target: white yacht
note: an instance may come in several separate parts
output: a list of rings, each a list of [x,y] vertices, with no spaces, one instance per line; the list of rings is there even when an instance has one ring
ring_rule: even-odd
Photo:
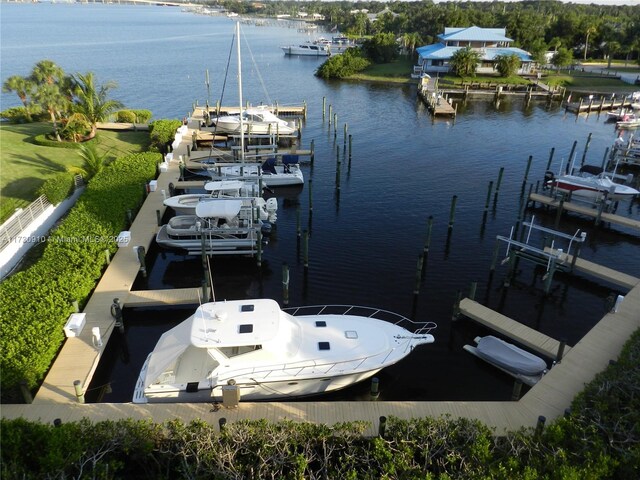
[[[219,134],[239,134],[243,131],[245,134],[262,135],[291,135],[297,133],[297,128],[294,122],[290,123],[278,117],[266,106],[258,106],[242,109],[242,114],[227,115],[211,118],[212,126],[215,127],[215,132]]]
[[[217,180],[223,179],[254,180],[261,180],[264,185],[268,187],[291,186],[304,185],[304,177],[296,155],[283,155],[282,162],[278,163],[274,157],[267,158],[262,164],[254,163],[223,163],[215,164],[207,168],[207,170],[212,179]]]
[[[433,343],[434,337],[429,333],[437,326],[431,322],[414,322],[400,315],[367,307],[337,306],[305,307],[281,310],[277,302],[269,298],[205,303],[197,308],[194,314],[175,327],[163,334],[142,367],[133,398],[134,403],[159,402],[201,402],[221,400],[224,386],[237,385],[242,400],[258,400],[292,398],[337,390],[371,377],[382,369],[400,361],[419,345]]]
[[[310,42],[305,43],[296,45],[290,45],[281,47],[285,54],[285,55],[316,56],[330,56],[331,53],[328,45],[314,43]]]

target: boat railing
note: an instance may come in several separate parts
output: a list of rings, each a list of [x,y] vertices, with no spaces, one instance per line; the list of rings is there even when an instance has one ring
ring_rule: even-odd
[[[328,374],[342,365],[349,365],[349,372],[357,371],[366,362],[377,357],[382,357],[377,364],[383,365],[389,356],[392,352],[390,351],[347,360],[339,361],[319,362],[315,360],[309,360],[301,362],[277,364],[278,365],[268,365],[257,367],[251,367],[244,369],[234,370],[232,376],[247,375],[264,374],[264,379],[279,372],[289,371],[291,376],[295,378],[299,376],[309,369],[322,369],[328,367],[319,374]],[[224,382],[224,379],[219,380]]]
[[[437,324],[428,321],[422,322],[412,320],[400,314],[386,310],[373,307],[334,304],[336,305],[319,305],[292,307],[281,309],[285,312],[293,316],[302,315],[352,315],[363,316],[389,322],[404,328],[417,335],[425,335],[437,327]]]

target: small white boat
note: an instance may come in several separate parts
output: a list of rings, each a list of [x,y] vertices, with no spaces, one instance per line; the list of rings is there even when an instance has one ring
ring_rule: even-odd
[[[190,255],[201,254],[204,247],[207,254],[237,254],[252,255],[256,253],[257,244],[260,240],[259,232],[268,233],[270,225],[266,225],[263,230],[263,222],[256,218],[255,205],[247,205],[245,199],[212,199],[196,204],[196,215],[179,215],[172,218],[160,228],[156,236],[156,241],[160,246],[185,251]]]
[[[631,198],[640,193],[638,190],[629,186],[614,182],[609,174],[598,167],[584,165],[578,174],[571,174],[561,175],[557,177],[550,171],[546,172],[544,180],[544,188],[552,188],[561,192],[593,200],[600,198],[606,195],[609,200],[621,200],[627,198]]]
[[[609,111],[606,113],[607,121],[619,121],[623,120],[626,116],[632,118],[636,116],[626,108],[620,108],[613,111]]]
[[[329,46],[310,42],[305,43],[296,45],[283,46],[280,48],[284,51],[285,55],[293,55],[306,56],[329,56],[331,53]]]
[[[543,359],[505,341],[493,336],[487,336],[485,337],[476,337],[474,340],[478,346],[465,345],[463,349],[473,354],[526,384],[531,386],[538,382],[547,371],[547,364]]]
[[[219,198],[230,198],[243,199],[243,206],[255,206],[259,212],[261,220],[274,224],[277,219],[277,199],[272,197],[266,200],[260,196],[258,192],[259,188],[258,183],[254,181],[230,180],[219,180],[205,183],[205,189],[210,193],[199,193],[175,195],[164,200],[164,205],[173,209],[177,215],[195,215],[197,205],[201,202]]]
[[[294,123],[290,123],[278,117],[266,106],[259,106],[243,109],[242,114],[220,116],[212,118],[212,124],[215,128],[215,133],[228,134],[239,134],[243,131],[245,134],[264,135],[289,135],[297,133],[297,128]]]
[[[271,157],[261,164],[244,163],[230,164],[216,164],[206,169],[213,179],[228,179],[255,180],[260,179],[268,187],[292,186],[304,184],[304,177],[297,159],[284,154],[282,163],[277,163],[275,158]]]
[[[236,385],[243,400],[266,400],[298,397],[338,390],[371,377],[381,370],[402,360],[418,345],[432,343],[435,338],[429,333],[437,326],[431,322],[413,322],[405,317],[378,309],[350,306],[323,306],[281,310],[277,302],[269,298],[205,303],[197,308],[194,314],[175,327],[163,334],[142,367],[134,392],[133,403],[162,402],[197,402],[220,401],[224,386]]]
[[[635,128],[640,127],[640,117],[638,117],[633,114],[628,114],[624,116],[620,120],[616,122],[616,127],[623,129]]]

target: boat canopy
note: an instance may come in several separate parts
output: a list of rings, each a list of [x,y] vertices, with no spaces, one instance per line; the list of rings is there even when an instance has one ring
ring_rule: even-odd
[[[199,202],[196,207],[196,215],[201,218],[226,218],[228,221],[237,216],[242,206],[243,202],[242,200],[230,199],[212,199],[205,202]]]
[[[244,182],[236,180],[224,180],[220,181],[211,181],[206,183],[204,188],[208,191],[237,191],[241,189],[244,184]]]
[[[493,336],[487,336],[480,339],[477,345],[477,351],[478,355],[486,360],[514,373],[531,376],[540,375],[546,370],[547,366],[544,360],[518,347]]]
[[[191,331],[191,327],[190,322],[185,321],[163,334],[158,341],[149,360],[143,386],[147,388],[157,380],[160,375],[179,358],[189,346],[189,342]]]

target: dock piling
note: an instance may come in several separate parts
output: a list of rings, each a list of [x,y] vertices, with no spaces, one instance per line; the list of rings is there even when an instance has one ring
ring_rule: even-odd
[[[136,250],[138,259],[140,264],[140,271],[145,279],[147,276],[146,260],[145,259],[146,254],[144,246],[137,246]]]
[[[282,266],[282,276],[283,298],[283,304],[288,306],[289,300],[289,268],[286,262]]]
[[[452,230],[454,222],[456,204],[457,202],[457,195],[453,195],[451,203],[449,220],[448,227],[449,230]]]
[[[581,164],[580,165],[581,167],[584,166],[585,161],[587,153],[592,137],[592,133],[589,133],[587,141],[585,145],[585,146],[581,160]]]
[[[378,437],[384,438],[386,428],[386,424],[387,418],[384,416],[380,416],[379,419]]]
[[[76,380],[73,382],[76,398],[78,402],[78,403],[83,404],[85,403],[85,398],[82,389],[81,381],[80,380]]]
[[[511,399],[513,401],[517,401],[520,399],[522,386],[523,385],[522,381],[516,379],[514,383],[513,388]]]
[[[377,377],[373,377],[371,380],[370,392],[370,396],[372,400],[378,398],[379,394],[379,380]]]

